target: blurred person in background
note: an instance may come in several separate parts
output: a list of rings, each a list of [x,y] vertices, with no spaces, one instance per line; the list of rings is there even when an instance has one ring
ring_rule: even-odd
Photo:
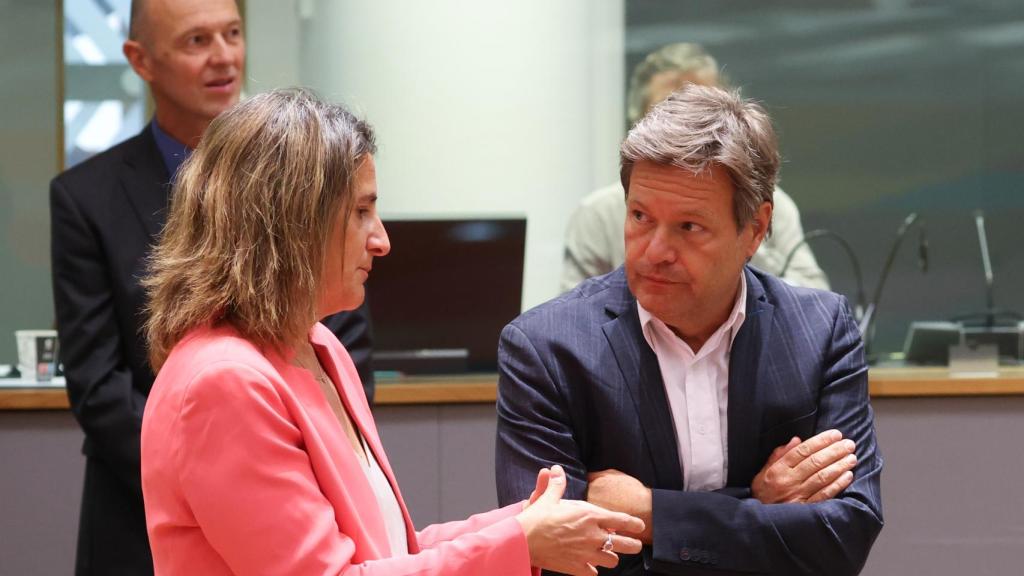
[[[568,223],[560,290],[568,291],[587,278],[608,273],[622,265],[626,257],[622,229],[626,214],[625,193],[619,181],[585,196]],[[688,84],[707,86],[725,86],[729,83],[722,77],[715,59],[696,43],[677,43],[664,46],[646,56],[633,71],[627,97],[627,115],[630,126],[634,125],[654,106],[676,90]],[[751,265],[776,275],[782,270],[787,256],[803,238],[804,234],[797,206],[790,196],[776,186],[774,192],[773,229],[751,260]],[[829,289],[827,278],[818,265],[810,248],[805,244],[796,250],[783,278],[792,285]]]

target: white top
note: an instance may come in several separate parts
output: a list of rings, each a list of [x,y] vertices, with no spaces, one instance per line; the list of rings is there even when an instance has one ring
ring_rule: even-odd
[[[638,314],[645,339],[657,356],[674,424],[685,491],[709,491],[719,489],[726,485],[728,471],[728,387],[730,350],[734,339],[745,319],[746,297],[747,289],[745,275],[741,274],[741,285],[730,316],[711,336],[696,353],[664,323],[638,304]]]
[[[334,414],[344,428],[347,420],[362,446],[366,457],[366,462],[362,468],[375,496],[388,537],[391,558],[408,554],[408,541],[404,517],[398,500],[386,476],[368,445],[345,408],[337,388],[324,370],[318,366],[312,373],[322,390]]]
[[[361,438],[364,450],[368,461],[364,471],[376,497],[384,522],[387,531],[392,557],[408,555],[408,543],[405,522],[399,503],[387,478],[365,440]]]
[[[625,259],[624,230],[626,212],[625,193],[619,182],[590,193],[582,200],[568,224],[561,282],[561,291],[568,291],[587,278],[607,273],[622,265]],[[803,239],[804,234],[797,205],[781,188],[776,187],[773,196],[772,234],[764,239],[755,255],[751,259],[750,264],[768,273],[778,275],[790,250]],[[818,265],[810,248],[806,244],[798,248],[783,279],[792,285],[824,289],[829,289],[827,277]]]

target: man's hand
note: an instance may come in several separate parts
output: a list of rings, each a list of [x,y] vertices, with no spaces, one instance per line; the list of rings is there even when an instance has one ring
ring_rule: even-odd
[[[645,526],[644,531],[633,535],[645,544],[652,544],[652,494],[651,490],[634,477],[614,469],[609,469],[588,474],[588,482],[587,501],[606,509],[625,513],[643,520]]]
[[[839,430],[827,430],[802,443],[796,436],[788,443],[775,449],[762,469],[754,479],[751,487],[753,496],[764,504],[783,503],[814,503],[834,498],[853,481],[853,469],[856,465],[855,444],[852,440],[843,440]]]

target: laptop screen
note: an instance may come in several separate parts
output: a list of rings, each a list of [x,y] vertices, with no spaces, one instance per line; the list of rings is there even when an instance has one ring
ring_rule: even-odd
[[[459,371],[496,371],[497,345],[501,329],[519,314],[521,308],[526,226],[525,218],[500,219],[384,220],[391,244],[390,255],[376,260],[366,286],[374,330],[374,367],[378,370],[400,370],[406,372]],[[436,370],[427,365],[419,367],[391,363],[394,356],[425,351],[421,356],[441,358],[461,355],[464,359],[451,368]]]

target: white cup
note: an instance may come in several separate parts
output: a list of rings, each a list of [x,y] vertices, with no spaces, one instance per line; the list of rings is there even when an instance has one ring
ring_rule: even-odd
[[[58,350],[57,330],[16,330],[15,334],[18,348],[18,367],[23,379],[28,380],[46,381],[52,378],[56,370]]]

